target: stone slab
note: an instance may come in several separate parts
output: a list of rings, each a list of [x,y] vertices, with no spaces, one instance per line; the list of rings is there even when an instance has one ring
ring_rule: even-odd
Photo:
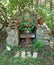
[[[14,46],[18,46],[19,40],[18,36],[19,38],[18,34],[18,30],[17,29],[13,29],[8,31],[7,30],[8,37],[6,39],[7,44],[10,45]]]
[[[20,34],[20,38],[35,38],[35,34]]]

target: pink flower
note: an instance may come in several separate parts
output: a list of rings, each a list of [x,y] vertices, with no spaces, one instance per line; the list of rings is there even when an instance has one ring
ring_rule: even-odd
[[[29,27],[29,24],[25,24],[26,27]]]
[[[29,22],[32,22],[32,20],[29,20]]]

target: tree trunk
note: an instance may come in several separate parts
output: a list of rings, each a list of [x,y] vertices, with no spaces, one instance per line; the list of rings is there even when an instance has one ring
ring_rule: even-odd
[[[50,0],[50,11],[52,11],[52,0]]]
[[[37,0],[37,7],[38,5],[39,0]]]
[[[48,0],[45,0],[45,9],[46,7],[46,1]]]

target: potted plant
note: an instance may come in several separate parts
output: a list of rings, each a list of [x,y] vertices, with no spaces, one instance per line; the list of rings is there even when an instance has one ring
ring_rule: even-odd
[[[36,21],[36,19],[30,15],[26,16],[22,16],[22,17],[18,19],[18,27],[21,32],[26,32],[27,33],[32,32],[33,28],[34,29]]]

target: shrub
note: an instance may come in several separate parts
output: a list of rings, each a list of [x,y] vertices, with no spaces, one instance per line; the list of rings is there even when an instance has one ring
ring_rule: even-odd
[[[38,41],[39,40],[34,39],[33,44],[33,50],[35,51],[39,51],[45,46],[43,44]]]

